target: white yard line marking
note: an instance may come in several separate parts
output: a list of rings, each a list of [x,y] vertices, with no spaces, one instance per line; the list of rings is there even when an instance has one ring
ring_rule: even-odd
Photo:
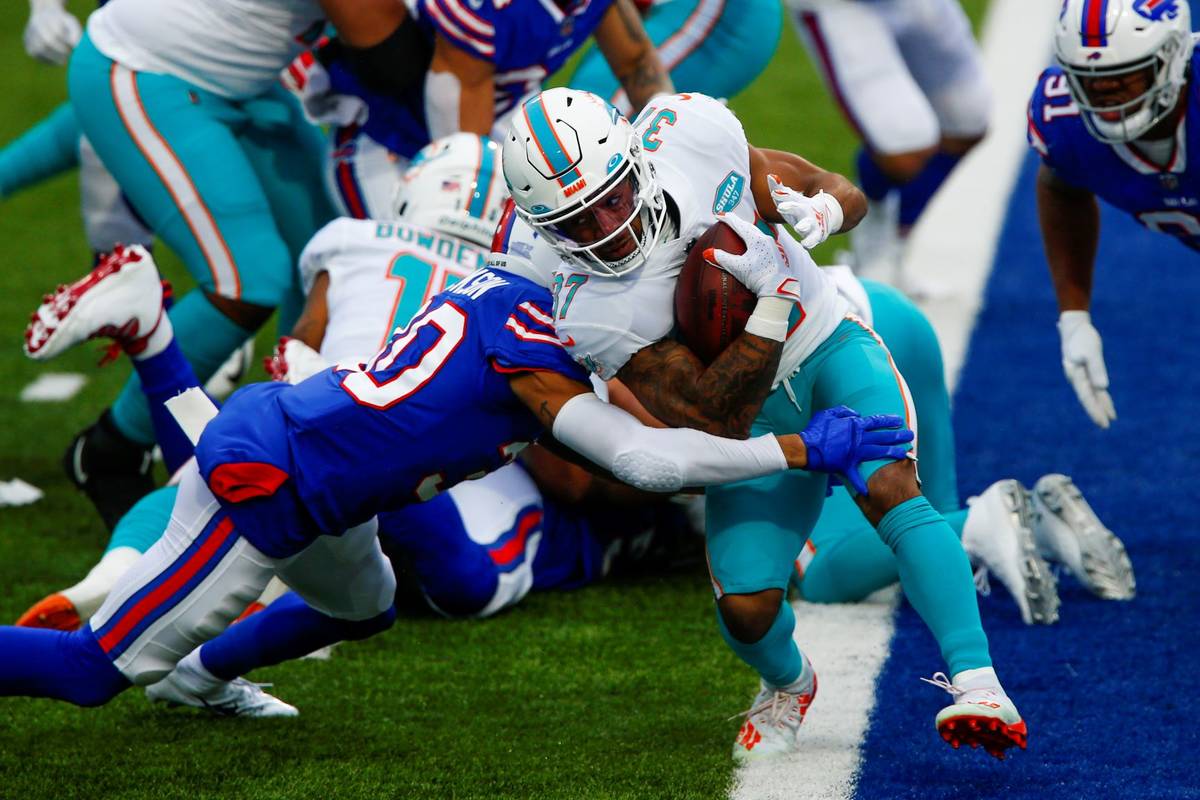
[[[42,491],[36,487],[19,478],[14,478],[7,481],[0,481],[0,507],[25,505],[33,503],[39,500],[44,496]]]
[[[1055,11],[1039,0],[999,0],[990,6],[982,41],[985,66],[993,91],[992,132],[953,174],[926,211],[910,239],[905,268],[917,285],[942,286],[947,294],[922,305],[939,334],[945,360],[948,387],[955,387],[993,260],[1008,201],[1025,151],[1025,106],[1037,75],[1048,63]],[[875,686],[893,635],[898,587],[891,587],[856,605],[817,605],[796,601],[797,641],[816,666],[820,681],[818,697],[803,727],[804,751],[794,757],[750,764],[736,772],[732,796],[737,800],[766,800],[773,798],[836,800],[853,797],[861,767],[861,746],[875,700]]]
[[[41,375],[22,390],[19,396],[22,401],[29,402],[55,402],[68,400],[77,395],[86,383],[87,379],[84,375],[77,373],[61,373],[49,372]]]

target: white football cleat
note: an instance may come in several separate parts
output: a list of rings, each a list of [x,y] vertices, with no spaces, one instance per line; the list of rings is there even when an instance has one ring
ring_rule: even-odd
[[[740,715],[746,718],[737,735],[733,748],[734,761],[742,762],[799,751],[799,729],[817,691],[817,677],[810,661],[804,656],[804,667],[799,679],[784,691],[763,683],[749,710]]]
[[[258,684],[239,677],[232,681],[218,683],[213,689],[200,690],[191,685],[182,669],[178,667],[162,680],[145,688],[146,696],[150,701],[175,706],[188,706],[205,709],[217,715],[256,718],[283,717],[294,717],[299,715],[299,709],[262,690],[270,684]]]
[[[1132,564],[1121,541],[1099,519],[1070,478],[1061,474],[1048,474],[1038,480],[1033,491],[1034,531],[1039,550],[1044,558],[1062,564],[1094,594],[1104,599],[1129,600],[1135,596],[1136,585]]]
[[[1039,554],[1033,528],[1033,515],[1027,492],[1018,480],[1009,479],[995,482],[979,496],[969,501],[969,512],[963,529],[962,544],[973,565],[983,571],[990,571],[1003,583],[1018,605],[1023,621],[1027,624],[1052,624],[1057,622],[1060,602],[1055,579],[1049,567]],[[982,571],[978,578],[982,582],[987,576]]]
[[[29,357],[38,360],[52,359],[77,343],[100,337],[112,338],[119,347],[132,355],[142,352],[164,315],[162,283],[150,253],[138,244],[127,247],[117,246],[87,275],[69,285],[60,285],[52,295],[46,295],[41,306],[33,313],[25,332],[24,350]]]
[[[938,712],[935,725],[941,737],[956,749],[968,743],[973,749],[983,746],[986,752],[1003,761],[1006,749],[1015,746],[1025,749],[1027,745],[1027,728],[1015,706],[1005,693],[992,667],[960,671],[951,682],[942,672],[934,673],[933,679],[920,679],[943,689],[954,697],[954,703]]]

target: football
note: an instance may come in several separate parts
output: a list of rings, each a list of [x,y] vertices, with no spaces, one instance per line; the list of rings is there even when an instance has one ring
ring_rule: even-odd
[[[690,250],[678,279],[674,295],[675,315],[679,338],[706,364],[711,363],[742,331],[757,302],[757,298],[730,274],[706,260],[703,254],[710,248],[740,254],[745,252],[745,243],[726,223],[717,222],[698,238]]]

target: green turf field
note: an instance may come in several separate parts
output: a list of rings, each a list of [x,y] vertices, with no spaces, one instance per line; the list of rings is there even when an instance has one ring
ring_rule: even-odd
[[[745,708],[757,681],[724,646],[715,628],[708,580],[702,569],[650,580],[612,582],[572,594],[532,596],[516,610],[488,622],[401,620],[390,633],[369,642],[341,646],[329,662],[304,661],[262,671],[251,678],[275,682],[275,693],[302,708],[299,720],[248,722],[153,708],[133,690],[101,710],[84,710],[47,700],[0,699],[0,798],[335,797],[721,797],[731,778],[730,744],[739,724],[727,719]],[[76,179],[69,174],[0,205],[0,239],[4,260],[0,311],[0,480],[18,476],[44,489],[46,498],[30,507],[0,509],[0,621],[11,621],[32,602],[81,578],[102,551],[106,536],[92,508],[63,478],[58,460],[69,439],[111,400],[129,369],[122,363],[97,371],[93,352],[81,348],[45,368],[21,354],[21,328],[43,292],[82,273],[91,262],[79,221]],[[754,144],[794,150],[827,167],[847,172],[856,145],[787,27],[775,61],[754,87],[734,103]],[[14,5],[0,22],[0,143],[15,137],[65,98],[64,72],[26,59],[19,41],[25,13]],[[36,375],[50,370],[84,372],[90,381],[82,396],[66,404],[24,404],[17,395]],[[159,263],[180,288],[189,286],[176,260],[160,248]],[[972,0],[966,4],[976,19],[985,0]],[[89,4],[75,0],[69,5],[82,17]]]

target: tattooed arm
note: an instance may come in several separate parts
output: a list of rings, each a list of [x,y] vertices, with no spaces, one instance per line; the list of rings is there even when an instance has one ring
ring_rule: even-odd
[[[673,83],[643,25],[640,15],[631,0],[616,0],[603,17],[594,34],[597,45],[627,94],[634,115],[656,94],[674,92]]]
[[[746,438],[766,396],[770,391],[782,352],[782,343],[744,332],[706,368],[686,346],[672,340],[662,340],[637,352],[620,371],[617,376],[655,417],[672,426],[694,428],[711,434],[739,438]]]

